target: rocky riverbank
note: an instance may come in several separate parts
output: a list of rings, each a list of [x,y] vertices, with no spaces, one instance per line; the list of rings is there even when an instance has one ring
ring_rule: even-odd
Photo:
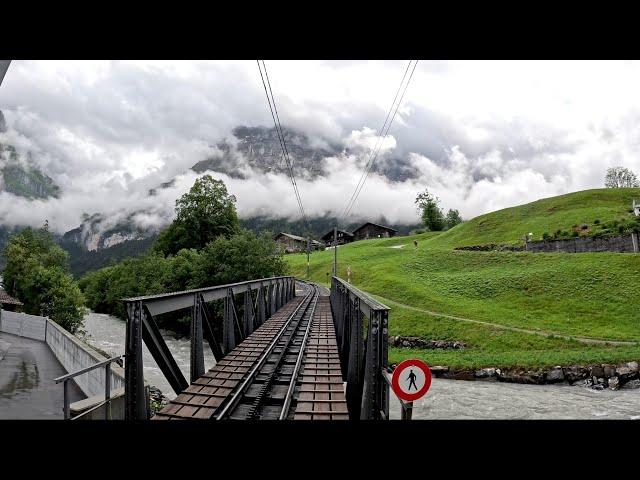
[[[563,383],[572,385],[577,384],[596,389],[604,389],[617,390],[622,387],[631,388],[640,388],[640,369],[637,361],[619,363],[618,365],[606,364],[583,366],[576,365],[564,366],[558,366],[542,369],[495,368],[491,367],[477,370],[452,368],[445,366],[431,366],[431,373],[437,378],[464,380],[496,381],[523,384],[552,384]]]
[[[149,392],[150,400],[149,398],[151,413],[152,418],[156,413],[164,408],[168,404],[169,400],[167,397],[165,397],[161,390],[153,386],[149,386]]]

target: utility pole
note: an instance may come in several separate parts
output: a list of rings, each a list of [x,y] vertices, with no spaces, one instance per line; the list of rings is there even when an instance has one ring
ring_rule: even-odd
[[[310,279],[310,270],[309,272],[310,266],[310,262],[309,258],[310,254],[310,239],[308,235],[307,238],[307,279]]]
[[[334,259],[333,272],[333,276],[337,276],[337,227],[334,227]]]

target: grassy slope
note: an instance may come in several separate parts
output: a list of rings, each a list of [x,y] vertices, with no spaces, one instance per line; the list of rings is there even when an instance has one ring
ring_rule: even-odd
[[[544,199],[524,205],[505,209],[479,216],[444,233],[438,240],[434,241],[434,245],[450,247],[474,245],[486,243],[520,243],[524,234],[533,233],[533,239],[540,239],[544,232],[552,233],[558,229],[570,230],[572,225],[584,223],[592,224],[594,220],[609,221],[627,216],[634,197],[640,200],[640,189],[593,189]]]
[[[540,201],[482,216],[443,234],[424,234],[411,237],[356,242],[338,249],[339,275],[346,279],[346,267],[351,266],[353,283],[370,293],[415,307],[506,325],[567,335],[618,340],[640,340],[637,311],[640,300],[640,255],[608,253],[586,254],[545,254],[453,251],[451,246],[516,240],[521,230],[534,231],[533,225],[550,225],[543,230],[563,228],[585,220],[581,217],[606,221],[626,213],[634,191],[640,198],[640,191],[593,190]],[[433,363],[462,366],[544,365],[636,359],[640,358],[640,347],[615,347],[587,346],[573,341],[508,331],[436,317],[394,306],[391,313],[390,335],[417,335],[430,339],[462,340],[468,343],[469,349],[449,352],[390,350],[392,360],[418,355]],[[325,282],[331,269],[333,251],[312,253],[310,271],[312,280]],[[287,259],[294,274],[304,278],[306,271],[306,255],[289,255]],[[517,226],[519,218],[526,218],[529,227]],[[486,229],[486,225],[496,225],[495,237]],[[510,219],[510,225],[504,225],[494,217]],[[418,249],[413,246],[413,239],[418,239]],[[388,248],[406,243],[404,248]]]

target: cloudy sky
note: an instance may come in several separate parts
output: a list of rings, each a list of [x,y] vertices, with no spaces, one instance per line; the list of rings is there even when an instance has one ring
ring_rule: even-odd
[[[416,222],[413,198],[426,187],[440,198],[444,208],[458,208],[465,218],[544,197],[601,186],[606,168],[620,164],[640,173],[640,66],[637,62],[553,61],[420,61],[378,161],[401,157],[411,163],[419,173],[415,179],[395,183],[371,174],[352,212],[356,216],[385,215],[390,222]],[[195,163],[215,153],[214,145],[239,125],[273,126],[255,61],[151,61],[13,61],[0,89],[0,106],[10,128],[0,139],[31,156],[64,190],[61,199],[31,202],[0,192],[0,220],[39,225],[46,217],[55,230],[64,231],[79,225],[81,213],[103,212],[111,216],[142,209],[147,212],[137,220],[153,225],[172,213],[175,198],[191,187],[196,175],[187,170]],[[374,144],[408,61],[266,61],[282,124],[304,132],[317,146],[327,142],[360,147],[359,154],[327,160],[326,176],[315,182],[297,181],[306,210],[311,214],[341,213],[361,175],[367,145]],[[296,217],[298,210],[288,178],[249,172],[249,179],[239,180],[220,175],[237,199],[241,216],[267,212]],[[177,176],[176,185],[155,197],[147,197],[147,190]]]

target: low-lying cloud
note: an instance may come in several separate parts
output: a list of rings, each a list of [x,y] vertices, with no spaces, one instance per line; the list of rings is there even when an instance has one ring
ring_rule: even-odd
[[[372,171],[351,213],[360,219],[383,216],[394,223],[413,223],[418,219],[412,200],[426,187],[441,199],[443,208],[457,208],[465,218],[548,196],[601,186],[606,167],[621,164],[640,173],[639,134],[640,101],[635,101],[640,69],[635,62],[420,62],[402,106],[376,162],[378,170],[399,165],[411,171],[411,178],[396,183]],[[79,225],[82,214],[100,212],[114,221],[138,211],[134,219],[141,228],[156,228],[171,220],[176,197],[187,191],[199,175],[188,169],[198,161],[220,154],[214,146],[238,125],[271,126],[271,119],[255,62],[32,62],[13,61],[0,90],[0,106],[9,129],[0,135],[0,142],[13,144],[24,157],[30,151],[33,159],[63,189],[59,199],[28,200],[0,191],[0,224],[41,225],[47,218],[52,229],[61,232]],[[404,69],[404,62],[267,62],[282,124],[306,134],[315,147],[340,146],[350,153],[325,159],[325,176],[312,180],[299,177],[297,181],[306,212],[311,215],[341,214],[357,183]],[[237,197],[240,216],[261,215],[297,217],[299,213],[288,176],[258,172],[244,166],[242,180],[215,173]],[[156,188],[175,177],[175,184],[165,189]]]

